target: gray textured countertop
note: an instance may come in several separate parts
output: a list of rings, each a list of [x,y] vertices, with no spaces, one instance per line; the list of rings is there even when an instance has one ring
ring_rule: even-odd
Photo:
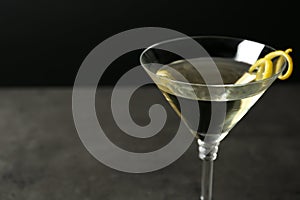
[[[183,156],[171,165],[161,170],[145,174],[130,174],[116,171],[105,166],[93,158],[81,143],[74,126],[71,108],[71,88],[13,88],[9,89],[1,88],[0,93],[0,200],[18,199],[23,200],[61,200],[117,200],[122,199],[129,200],[198,199],[200,192],[200,181],[201,163],[197,157],[196,141]],[[271,87],[267,92],[221,144],[215,166],[214,189],[214,200],[234,199],[269,200],[300,199],[300,94],[300,85],[289,85],[282,82]],[[144,150],[152,145],[162,145],[156,141],[166,142],[169,138],[168,134],[161,134],[161,139],[144,143],[137,141],[130,141],[130,138],[122,136],[121,132],[115,125],[109,115],[100,121],[107,131],[112,134],[110,138],[118,145],[139,150]],[[144,88],[141,93],[136,94],[137,100],[144,94],[152,94],[142,101],[138,100],[134,101],[132,108],[135,112],[134,119],[139,123],[145,123],[147,119],[144,108],[147,103],[165,101],[156,89]],[[98,113],[108,113],[107,98],[98,94],[96,99]],[[163,131],[169,133],[175,130],[178,119],[171,110],[168,123]],[[109,93],[109,88],[105,88],[102,94]]]

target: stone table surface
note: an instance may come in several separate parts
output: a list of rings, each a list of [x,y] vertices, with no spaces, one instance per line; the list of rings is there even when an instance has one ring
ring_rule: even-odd
[[[200,192],[201,163],[198,157],[196,140],[190,147],[179,159],[167,167],[157,171],[143,174],[133,174],[117,171],[102,164],[90,155],[80,140],[74,125],[72,114],[72,88],[1,88],[0,93],[0,200],[7,200],[61,200],[131,200],[198,199]],[[234,199],[253,200],[277,200],[300,199],[300,85],[290,85],[282,82],[272,86],[236,127],[231,132],[220,145],[220,150],[215,164],[214,181],[214,200],[228,200]],[[100,124],[110,139],[121,148],[137,152],[147,152],[161,147],[170,141],[178,126],[179,119],[170,108],[156,88],[146,87],[136,92],[129,106],[132,112],[132,117],[139,125],[145,125],[149,122],[148,109],[153,103],[160,103],[165,105],[168,115],[168,119],[162,131],[155,138],[139,139],[130,137],[122,132],[116,125],[111,115],[109,102],[110,88],[103,88],[96,94],[96,108]]]

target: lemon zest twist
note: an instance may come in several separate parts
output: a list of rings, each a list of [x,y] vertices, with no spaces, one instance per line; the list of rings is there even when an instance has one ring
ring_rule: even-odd
[[[286,59],[288,66],[286,73],[283,76],[282,74],[277,77],[281,80],[284,80],[290,77],[292,73],[293,69],[293,63],[292,59],[289,54],[293,50],[289,48],[285,51],[278,50],[270,53],[265,56],[265,57],[258,60],[249,68],[249,72],[251,73],[255,70],[257,70],[256,76],[256,80],[260,80],[268,78],[272,76],[273,74],[273,64],[272,59],[279,57],[276,64],[274,71],[275,74],[279,72],[283,66],[284,62],[284,59]]]

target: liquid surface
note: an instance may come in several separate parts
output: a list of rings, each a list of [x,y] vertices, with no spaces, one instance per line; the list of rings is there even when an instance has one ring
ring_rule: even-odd
[[[212,64],[210,60],[199,58],[186,61],[182,60],[171,63],[160,68],[156,73],[159,76],[164,78],[154,80],[161,91],[174,110],[182,119],[189,128],[191,132],[202,140],[209,142],[220,142],[234,126],[247,112],[256,102],[267,88],[267,86],[262,84],[255,84],[246,86],[234,87],[206,87],[205,82],[216,85],[229,84],[234,84],[249,68],[249,64],[241,63],[230,59],[212,58],[216,65]],[[197,116],[196,109],[199,109],[200,116]],[[192,85],[188,83],[197,84],[204,84],[202,85]]]

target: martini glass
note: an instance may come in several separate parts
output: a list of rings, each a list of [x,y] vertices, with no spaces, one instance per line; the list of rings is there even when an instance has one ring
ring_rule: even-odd
[[[200,36],[198,37],[192,37],[180,38],[164,41],[153,45],[146,49],[141,55],[140,60],[143,67],[159,88],[171,106],[184,122],[190,131],[197,139],[199,146],[199,157],[203,162],[202,167],[201,194],[200,199],[205,200],[212,200],[213,162],[216,158],[219,144],[229,132],[241,119],[257,101],[267,89],[282,72],[287,64],[269,78],[261,80],[254,80],[257,75],[247,73],[250,66],[260,58],[275,50],[271,47],[257,42],[236,38],[212,36]],[[199,113],[195,117],[195,110],[199,109]],[[183,105],[185,105],[184,113],[182,110]]]

